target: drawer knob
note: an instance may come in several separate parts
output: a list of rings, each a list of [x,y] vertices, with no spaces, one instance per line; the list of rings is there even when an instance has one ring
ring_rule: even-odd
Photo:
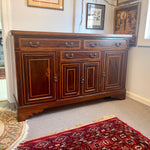
[[[69,55],[70,54],[67,54],[65,55],[67,59],[71,59],[74,58],[74,54],[73,53]]]
[[[103,77],[106,77],[106,73],[104,69],[103,72]]]
[[[95,52],[93,56],[93,54],[90,54],[90,58],[96,58],[97,56],[97,54]]]
[[[38,41],[34,44],[33,45],[32,41],[29,42],[30,46],[31,47],[35,47],[35,48],[39,46],[39,41]]]
[[[57,76],[58,75],[54,74],[54,82],[58,82],[57,77]]]
[[[65,43],[66,47],[71,47],[69,48],[73,47],[73,42],[69,42],[71,43],[67,42]]]
[[[90,43],[89,46],[92,47],[97,47],[97,43]]]
[[[84,84],[85,80],[84,77],[82,77],[81,82],[81,84]]]
[[[116,48],[117,47],[120,47],[121,45],[121,43],[115,43]]]

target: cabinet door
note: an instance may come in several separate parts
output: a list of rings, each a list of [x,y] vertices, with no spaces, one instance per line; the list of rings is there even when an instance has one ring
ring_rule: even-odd
[[[24,103],[26,104],[43,102],[48,101],[52,101],[56,99],[56,84],[54,80],[55,74],[55,53],[38,53],[34,52],[32,53],[23,53],[22,57],[23,71],[23,76],[24,94]]]
[[[82,86],[82,94],[84,95],[93,93],[97,93],[99,88],[100,83],[99,76],[99,62],[86,62],[88,63],[83,63],[82,66],[83,70],[82,71],[82,76],[81,80]]]
[[[62,76],[61,81],[62,89],[61,87],[62,98],[65,98],[72,97],[80,95],[80,63],[68,63],[66,64],[62,64],[62,70],[61,72]]]
[[[104,58],[104,66],[102,74],[103,74],[104,79],[103,86],[103,90],[107,91],[111,90],[124,88],[125,82],[125,77],[126,67],[125,63],[126,59],[125,60],[126,56],[126,52],[124,51],[117,51],[119,52],[115,51],[111,52],[112,51],[107,51],[106,53],[105,51]]]

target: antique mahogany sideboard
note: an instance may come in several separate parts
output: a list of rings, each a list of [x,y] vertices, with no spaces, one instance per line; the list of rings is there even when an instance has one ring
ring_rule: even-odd
[[[18,113],[18,120],[21,121],[25,120],[34,114],[41,112],[45,109],[84,101],[106,97],[112,97],[121,99],[125,99],[126,92],[125,85],[126,75],[127,59],[130,35],[108,35],[88,34],[66,33],[35,32],[25,31],[12,31],[13,38],[14,42],[16,65],[17,87]]]

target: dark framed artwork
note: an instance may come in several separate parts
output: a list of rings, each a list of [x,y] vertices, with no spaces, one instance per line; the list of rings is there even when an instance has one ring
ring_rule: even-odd
[[[132,34],[133,37],[132,38],[130,41],[130,46],[136,46],[137,42],[138,27],[139,23],[140,4],[140,2],[130,5],[128,5],[121,7],[115,9],[115,16],[114,29],[114,33],[117,34]]]
[[[104,25],[105,11],[105,5],[91,3],[87,3],[87,7],[86,20],[86,28],[89,29],[97,29],[102,30],[104,29]]]

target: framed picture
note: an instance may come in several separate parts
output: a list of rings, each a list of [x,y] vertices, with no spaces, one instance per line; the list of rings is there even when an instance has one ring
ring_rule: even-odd
[[[114,33],[117,34],[132,34],[133,37],[132,38],[130,41],[130,46],[136,46],[137,42],[138,27],[139,23],[140,4],[141,3],[135,3],[135,4],[123,6],[124,7],[115,8],[115,14],[114,29]]]
[[[138,1],[136,0],[117,0],[117,5],[121,5],[127,3],[135,1]]]
[[[105,11],[105,5],[103,5],[99,4],[87,3],[87,7],[86,20],[86,28],[89,29],[97,29],[102,30],[104,29],[104,25]]]
[[[27,2],[28,6],[40,7],[47,8],[56,9],[63,10],[64,8],[64,0],[28,0],[28,4]]]

